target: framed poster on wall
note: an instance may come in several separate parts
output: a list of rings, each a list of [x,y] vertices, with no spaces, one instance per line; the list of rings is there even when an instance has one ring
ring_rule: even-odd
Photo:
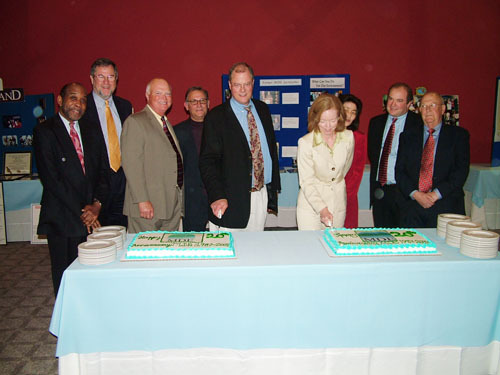
[[[500,165],[500,77],[497,77],[496,82],[496,91],[495,108],[494,125],[493,129],[494,129],[493,139],[492,154],[492,161],[491,165],[494,167]]]

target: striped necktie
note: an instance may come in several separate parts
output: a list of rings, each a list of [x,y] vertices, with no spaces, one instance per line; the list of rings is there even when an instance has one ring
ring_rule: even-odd
[[[382,154],[379,165],[378,180],[382,187],[387,183],[387,179],[388,161],[392,146],[392,143],[395,132],[395,123],[398,118],[394,117],[384,143]]]
[[[419,192],[427,192],[431,190],[432,186],[433,169],[435,141],[433,135],[435,129],[429,128],[429,135],[424,147],[422,155],[420,171],[419,180]]]
[[[80,139],[74,127],[74,123],[73,121],[69,123],[70,127],[70,137],[72,141],[76,151],[78,157],[84,174],[85,174],[85,170],[84,159],[83,151],[81,145]]]

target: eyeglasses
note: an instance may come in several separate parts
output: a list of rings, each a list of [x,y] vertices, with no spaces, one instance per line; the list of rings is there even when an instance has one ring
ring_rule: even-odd
[[[208,99],[194,99],[190,100],[187,100],[186,102],[194,106],[198,105],[206,105],[208,101]]]
[[[100,81],[104,81],[106,79],[111,82],[115,81],[116,80],[116,76],[115,75],[111,75],[105,76],[101,74],[100,74],[96,76],[94,75],[95,79],[96,78]]]
[[[423,110],[428,110],[426,109],[432,110],[436,109],[439,105],[440,104],[432,103],[430,104],[426,104],[420,105],[420,109]]]

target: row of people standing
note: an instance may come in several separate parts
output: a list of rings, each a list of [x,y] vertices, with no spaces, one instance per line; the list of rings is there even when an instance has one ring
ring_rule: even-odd
[[[165,115],[172,103],[172,86],[163,78],[154,78],[146,87],[146,107],[135,115],[129,101],[114,95],[118,79],[118,69],[110,59],[98,59],[92,64],[90,75],[93,91],[88,96],[80,83],[65,84],[58,97],[59,114],[34,130],[34,148],[40,176],[44,188],[38,233],[47,235],[51,258],[54,289],[56,293],[64,270],[77,256],[77,245],[85,240],[87,233],[101,225],[128,225],[130,233],[148,230],[178,230],[180,219],[184,215],[184,230],[204,230],[208,218],[210,230],[263,230],[267,212],[278,213],[277,199],[280,183],[276,142],[269,109],[265,103],[252,98],[254,71],[247,63],[234,63],[229,72],[231,99],[208,112],[209,102],[208,93],[200,87],[190,88],[184,102],[191,119],[173,128]],[[309,116],[309,134],[300,139],[298,155],[301,189],[298,201],[299,229],[319,229],[324,225],[357,227],[357,193],[362,177],[366,150],[364,134],[356,131],[362,107],[360,100],[351,95],[343,97],[343,104],[335,96],[323,95],[313,103]],[[417,169],[423,144],[415,146],[414,139],[434,139],[436,161],[445,153],[455,156],[444,168],[432,161],[440,185],[421,195],[418,185],[404,197],[398,196],[398,210],[405,206],[416,212],[415,201],[427,213],[446,208],[447,212],[462,211],[448,208],[451,196],[460,202],[459,191],[468,173],[468,133],[464,130],[448,130],[430,122],[432,117],[439,120],[443,104],[440,95],[429,96],[433,101],[429,104],[422,100],[425,129],[436,128],[434,136],[426,138],[421,127],[401,140],[411,152],[398,159],[407,161],[396,169],[397,140],[389,147],[387,167],[379,168],[388,133],[395,140],[399,139],[391,129],[415,116],[408,113],[411,89],[402,98],[400,85],[389,89],[388,114],[371,120],[368,139],[368,154],[372,163],[371,194],[376,226],[389,227],[400,225],[380,224],[379,218],[389,210],[393,218],[400,213],[389,208],[396,200],[391,197],[395,183],[395,170],[402,176],[408,174],[408,184],[401,183],[401,191],[414,188],[414,178],[409,172]],[[387,170],[386,181],[381,182],[380,169]],[[455,171],[452,182],[448,176],[451,170]]]
[[[38,234],[47,235],[51,260],[54,291],[57,295],[63,272],[78,256],[78,244],[85,241],[87,234],[101,225],[128,225],[129,233],[151,230],[177,230],[184,210],[184,182],[198,181],[197,189],[206,192],[207,205],[197,211],[205,209],[212,228],[226,228],[232,230],[263,230],[267,211],[277,212],[277,196],[280,189],[279,169],[275,137],[270,113],[266,104],[252,98],[254,75],[252,68],[246,63],[233,64],[229,73],[232,98],[211,111],[204,121],[202,142],[193,122],[187,126],[191,134],[183,134],[184,125],[179,125],[178,134],[182,141],[190,137],[194,142],[186,146],[194,153],[185,152],[184,161],[181,145],[166,115],[172,103],[172,88],[164,78],[151,79],[146,88],[146,107],[134,115],[130,102],[114,95],[118,78],[118,69],[110,59],[98,59],[92,65],[90,75],[93,91],[88,96],[82,84],[75,82],[67,84],[62,88],[57,98],[59,110],[55,116],[34,128],[34,148],[39,174],[43,187]],[[195,122],[205,116],[208,109],[208,95],[203,89],[195,88],[186,96],[186,107]],[[186,214],[186,229],[194,230],[205,221],[204,216],[194,220]],[[187,196],[193,197],[193,190],[188,188]],[[185,179],[184,174],[187,165],[189,169]],[[195,159],[200,148],[199,162]],[[198,182],[201,175],[204,187]],[[197,207],[196,202],[186,207]]]
[[[446,108],[442,97],[434,92],[425,93],[420,102],[420,115],[408,111],[414,98],[411,89],[406,83],[395,83],[389,89],[385,114],[374,117],[370,121],[368,136],[368,156],[370,160],[370,202],[373,209],[374,226],[384,228],[407,227],[415,228],[436,227],[438,214],[443,213],[465,214],[463,187],[469,171],[470,154],[469,133],[463,128],[442,125],[442,117]],[[351,95],[343,97],[343,106],[339,99],[329,94],[323,94],[314,101],[309,112],[308,125],[309,133],[299,140],[298,161],[300,188],[297,206],[297,219],[299,230],[318,230],[328,227],[356,227],[358,222],[350,212],[346,223],[346,209],[357,210],[357,194],[363,171],[366,148],[363,134],[355,131],[356,137],[345,126],[356,109],[358,117],[361,109],[361,102]]]
[[[419,115],[409,111],[413,101],[413,92],[409,85],[400,82],[392,84],[388,91],[386,114],[374,117],[370,122],[368,136],[368,155],[371,167],[370,180],[370,199],[373,209],[374,226],[379,227],[408,227],[413,228],[436,227],[438,214],[449,213],[465,214],[464,193],[463,188],[469,172],[470,156],[469,132],[461,127],[443,124],[443,115],[446,109],[442,96],[435,92],[428,92],[421,98],[419,106]]]

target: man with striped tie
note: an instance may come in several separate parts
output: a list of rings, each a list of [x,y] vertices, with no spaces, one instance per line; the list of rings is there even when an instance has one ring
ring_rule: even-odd
[[[398,82],[389,87],[386,108],[387,113],[375,117],[370,120],[368,132],[368,157],[370,161],[370,203],[372,207],[374,226],[381,228],[392,228],[400,226],[400,218],[397,200],[398,192],[396,186],[395,166],[398,152],[399,138],[403,132],[422,123],[419,116],[408,110],[413,100],[413,93],[411,88],[405,83]]]
[[[96,127],[81,118],[86,109],[87,98],[84,87],[78,83],[69,83],[62,88],[58,97],[59,113],[47,121],[37,125],[34,129],[33,142],[36,163],[43,190],[40,215],[37,233],[47,235],[51,264],[54,291],[56,296],[64,270],[78,257],[78,245],[86,240],[86,236],[92,229],[100,226],[98,219],[101,207],[101,202],[105,202],[108,190],[108,180],[107,175],[109,166],[102,135]]]
[[[428,92],[421,99],[419,109],[424,123],[403,133],[400,139],[400,147],[396,167],[396,175],[397,185],[402,194],[400,204],[401,214],[401,223],[403,227],[420,228],[427,227],[432,228],[437,226],[437,218],[440,213],[448,213],[465,214],[463,187],[468,176],[470,156],[469,135],[468,131],[455,125],[444,125],[441,120],[446,108],[443,99],[438,93]]]

